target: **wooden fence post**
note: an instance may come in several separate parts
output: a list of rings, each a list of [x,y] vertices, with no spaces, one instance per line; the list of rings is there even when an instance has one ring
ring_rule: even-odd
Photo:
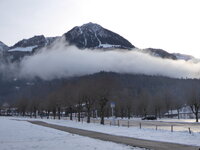
[[[191,135],[191,130],[189,126],[188,130],[189,128],[189,132]]]

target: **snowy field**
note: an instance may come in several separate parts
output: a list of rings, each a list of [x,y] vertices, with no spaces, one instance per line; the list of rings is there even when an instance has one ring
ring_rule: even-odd
[[[173,132],[166,130],[158,130],[146,128],[139,129],[139,127],[132,127],[128,128],[126,127],[122,127],[106,125],[95,124],[93,123],[88,124],[84,122],[79,122],[67,120],[62,120],[44,119],[30,119],[33,120],[38,120],[53,124],[55,124],[65,126],[82,129],[94,131],[111,134],[116,135],[131,137],[135,137],[136,138],[152,140],[157,141],[162,141],[176,143],[191,145],[200,146],[200,133],[198,132],[193,132],[190,134],[189,135],[188,131],[179,131]],[[23,120],[26,118],[21,118]],[[27,120],[30,120],[28,117]],[[16,118],[19,119],[21,119],[20,118]]]
[[[75,135],[65,132],[53,129],[40,126],[34,125],[25,121],[23,121],[9,120],[12,118],[4,117],[0,117],[0,150],[113,150],[113,148],[116,150],[143,150],[140,148],[134,148],[129,146],[102,141],[81,136]]]
[[[167,122],[171,122],[184,123],[195,123],[196,125],[196,120],[194,119],[179,119],[167,118],[163,118],[161,119],[157,119],[160,121]]]

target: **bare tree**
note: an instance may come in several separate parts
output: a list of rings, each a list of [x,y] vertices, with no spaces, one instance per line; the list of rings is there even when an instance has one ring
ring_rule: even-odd
[[[153,95],[152,100],[151,104],[152,103],[153,110],[154,108],[154,113],[156,117],[157,119],[157,117],[161,118],[161,111],[163,107],[164,109],[163,99],[161,95],[161,93],[156,93],[158,94]]]
[[[37,98],[35,97],[33,98],[29,101],[29,109],[31,117],[32,117],[32,112],[34,116],[34,118],[37,118],[37,114],[39,107],[40,100],[37,96]]]
[[[142,116],[146,117],[149,105],[149,94],[144,88],[139,95],[138,98],[139,103],[138,101],[138,107],[139,111],[142,115]]]
[[[20,98],[17,102],[17,104],[16,104],[19,112],[22,113],[22,116],[25,116],[28,106],[28,102],[29,103],[27,98],[24,97]]]
[[[48,95],[47,100],[48,101],[47,104],[48,116],[51,111],[53,114],[53,118],[56,119],[56,102],[54,93],[52,93]]]
[[[97,99],[99,106],[99,112],[101,119],[100,124],[104,124],[105,111],[107,103],[108,103],[110,97],[111,97],[113,89],[118,87],[117,86],[115,79],[112,77],[107,76],[107,74],[102,74],[102,75],[96,78],[95,79],[96,83],[95,81],[94,87],[95,89],[94,91],[97,98]]]
[[[78,90],[76,84],[74,83],[69,83],[65,84],[65,85],[60,92],[61,92],[62,97],[63,101],[63,105],[65,108],[67,114],[69,115],[71,121],[72,119],[73,121],[73,114],[75,111],[75,110],[77,103],[78,96],[76,95],[78,94],[77,91]]]
[[[95,85],[95,81],[92,79],[87,79],[86,81],[85,79],[83,83],[82,81],[82,91],[83,101],[85,104],[87,115],[87,123],[90,123],[90,120],[92,108],[95,102],[95,91],[93,90],[96,90],[92,87]]]
[[[170,117],[170,114],[169,113],[171,109],[171,118],[172,116],[172,111],[173,103],[172,105],[173,101],[172,103],[172,97],[170,92],[168,91],[167,90],[164,94],[164,98],[162,99],[164,99],[165,107],[168,113],[168,117]]]
[[[174,107],[177,111],[177,115],[179,120],[180,118],[180,109],[182,108],[183,104],[184,103],[178,100],[174,100]]]
[[[87,112],[87,123],[90,123],[90,119],[91,115],[92,107],[94,103],[95,102],[93,98],[89,97],[86,96],[84,99],[85,105]]]
[[[81,120],[81,115],[83,108],[83,100],[82,102],[83,99],[79,97],[78,101],[76,105],[76,107],[78,115],[78,122],[82,121]],[[80,95],[79,94],[79,96],[80,96]]]
[[[199,118],[198,114],[199,116],[200,106],[200,95],[199,88],[195,86],[195,88],[194,86],[190,92],[190,95],[188,100],[188,104],[190,107],[192,111],[195,116],[196,121],[197,123]]]

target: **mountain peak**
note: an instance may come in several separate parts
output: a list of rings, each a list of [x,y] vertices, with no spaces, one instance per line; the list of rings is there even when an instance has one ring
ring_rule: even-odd
[[[95,23],[90,22],[85,24],[84,24],[81,26],[78,27],[81,28],[83,30],[88,30],[86,29],[91,30],[95,32],[96,32],[102,29],[103,29],[103,27]]]
[[[37,35],[35,36],[34,36],[28,39],[24,39],[16,43],[12,48],[19,47],[36,46],[35,45],[39,46],[43,46],[45,44],[46,40],[44,36],[45,35]]]
[[[66,33],[64,35],[67,41],[71,44],[77,46],[77,47],[82,49],[87,48],[93,49],[96,48],[111,49],[115,48],[126,49],[131,49],[135,47],[127,40],[121,36],[107,29],[106,29],[99,25],[95,23],[90,22],[85,24],[84,24],[81,26],[76,26]]]

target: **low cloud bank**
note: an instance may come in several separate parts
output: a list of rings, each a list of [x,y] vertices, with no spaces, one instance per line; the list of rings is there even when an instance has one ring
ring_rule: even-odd
[[[75,76],[79,76],[96,73],[102,71],[110,71],[120,73],[142,74],[151,75],[159,75],[171,77],[176,78],[200,78],[200,63],[187,62],[183,60],[176,60],[164,59],[151,56],[147,54],[142,53],[135,50],[130,51],[122,50],[116,50],[104,51],[97,49],[92,50],[84,49],[86,50],[81,50],[73,46],[67,46],[61,41],[56,44],[50,48],[46,48],[42,49],[40,53],[34,54],[36,55],[26,57],[21,61],[20,66],[19,76],[23,78],[32,78],[37,77],[41,78],[45,80],[49,80],[57,78],[61,78]]]

